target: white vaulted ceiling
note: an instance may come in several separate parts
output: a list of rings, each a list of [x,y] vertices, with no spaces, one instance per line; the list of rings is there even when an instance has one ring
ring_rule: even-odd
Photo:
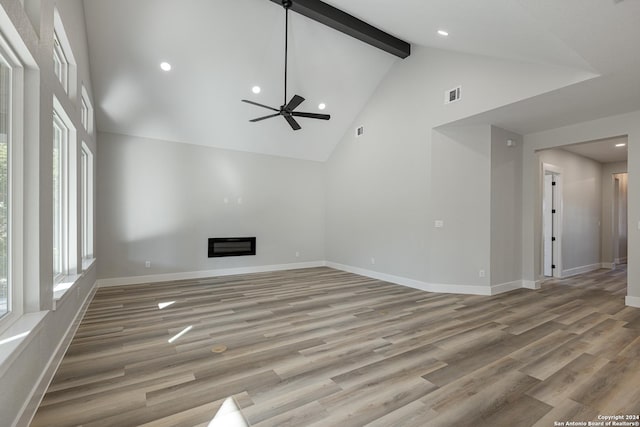
[[[94,92],[96,96],[98,129],[103,131],[307,159],[325,159],[396,59],[390,55],[297,14],[291,13],[288,98],[297,93],[308,99],[296,110],[318,112],[318,104],[323,101],[332,117],[330,122],[300,118],[301,131],[293,132],[284,119],[280,117],[253,124],[247,120],[269,114],[268,110],[239,102],[244,98],[276,107],[283,104],[284,9],[267,0],[86,0],[85,6]],[[160,70],[159,65],[163,60],[172,63],[173,69],[168,74]],[[250,89],[258,84],[263,91],[255,96]]]
[[[308,99],[298,110],[318,112],[317,105],[323,101],[332,117],[330,122],[300,119],[303,130],[294,133],[281,116],[252,125],[248,120],[270,112],[241,102],[242,97],[277,107],[283,102],[283,64],[284,10],[270,0],[84,0],[98,129],[102,131],[307,159],[326,160],[391,67],[399,59],[295,13],[291,13],[289,85],[289,99],[295,92]],[[519,132],[534,131],[640,107],[638,76],[640,72],[640,0],[585,0],[326,0],[326,2],[410,43],[468,53],[578,69],[603,76],[568,88],[571,97],[544,95],[515,109],[499,111],[482,118]],[[174,69],[167,74],[158,68],[161,61],[169,61]],[[437,29],[449,30],[449,38],[437,36]],[[258,96],[250,91],[255,84],[263,89]]]

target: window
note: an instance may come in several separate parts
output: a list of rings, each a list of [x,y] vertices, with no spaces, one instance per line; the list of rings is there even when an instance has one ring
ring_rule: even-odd
[[[25,93],[25,64],[31,70],[35,70],[35,61],[29,54],[21,39],[10,25],[3,8],[0,7],[0,333],[4,332],[21,317],[24,311],[23,300],[24,288],[24,230],[25,218],[22,200],[25,196],[24,171],[24,115],[32,112],[35,98],[28,98]]]
[[[93,258],[93,155],[85,143],[82,143],[81,154],[80,174],[81,178],[81,234],[82,238],[81,255],[83,261]]]
[[[68,211],[67,207],[68,189],[68,160],[69,130],[58,114],[54,111],[53,120],[53,262],[54,282],[57,283],[67,274],[68,260],[68,254],[67,250],[68,244]]]
[[[87,92],[84,86],[82,86],[81,101],[81,123],[87,132],[91,134],[93,131],[93,108],[91,103]]]
[[[11,92],[12,78],[11,67],[0,53],[0,318],[8,314],[11,309],[10,268],[11,240],[10,229],[10,164],[9,160],[10,156],[11,128]]]
[[[85,100],[84,96],[82,96],[81,99],[81,123],[86,130],[88,131],[88,106]]]
[[[68,91],[68,84],[69,62],[62,46],[59,38],[57,32],[54,32],[54,49],[53,53],[54,71],[55,75],[57,76],[65,91]]]

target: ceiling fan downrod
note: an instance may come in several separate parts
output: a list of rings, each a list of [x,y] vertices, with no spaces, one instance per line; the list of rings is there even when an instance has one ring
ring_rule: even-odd
[[[295,94],[287,104],[288,50],[288,25],[289,9],[293,4],[292,0],[283,0],[282,4],[285,10],[285,48],[284,81],[284,101],[280,108],[276,108],[249,100],[244,99],[241,101],[250,104],[273,111],[274,113],[254,119],[251,119],[250,122],[256,122],[279,116],[283,116],[293,130],[299,130],[302,128],[294,118],[298,117],[325,120],[330,120],[330,114],[323,114],[295,111],[295,110],[305,99],[301,96]]]
[[[289,10],[292,5],[292,0],[283,0],[282,4],[285,9],[285,52],[284,75],[284,97],[283,106],[287,104],[287,90],[288,56],[288,24]]]

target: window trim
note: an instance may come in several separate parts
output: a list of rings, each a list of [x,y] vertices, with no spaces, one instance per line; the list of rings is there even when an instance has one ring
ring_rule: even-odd
[[[93,134],[93,117],[94,113],[93,106],[90,99],[87,91],[84,85],[82,85],[81,90],[80,102],[81,112],[81,123],[89,135]]]
[[[69,269],[69,230],[70,226],[69,215],[69,145],[69,136],[70,132],[68,127],[61,117],[57,110],[54,107],[53,118],[54,138],[52,150],[55,149],[56,126],[60,131],[61,138],[60,143],[60,156],[59,171],[60,201],[59,224],[54,224],[56,223],[55,201],[52,206],[54,225],[53,229],[54,235],[54,245],[53,250],[56,250],[55,240],[56,228],[59,225],[60,241],[59,249],[60,257],[60,263],[56,265],[54,252],[53,259],[53,267],[54,285],[60,282],[68,275]],[[55,200],[55,188],[54,192],[52,200]],[[52,173],[52,179],[55,179]]]
[[[80,175],[81,195],[80,193],[81,207],[81,217],[80,221],[81,227],[81,256],[83,268],[87,264],[86,261],[94,258],[94,223],[93,219],[94,191],[94,157],[92,152],[85,142],[82,142],[81,147]]]
[[[10,42],[0,32],[0,54],[5,64],[11,69],[9,102],[10,106],[9,111],[10,116],[7,140],[7,181],[9,206],[7,211],[8,217],[7,225],[8,245],[7,250],[8,266],[7,277],[7,312],[0,317],[0,335],[4,332],[22,316],[24,312],[23,296],[24,292],[23,266],[24,262],[22,252],[24,245],[24,179],[23,175],[24,165],[23,138],[24,114],[24,73],[25,67]]]
[[[64,91],[68,93],[69,81],[69,69],[70,63],[67,55],[60,41],[60,39],[56,30],[54,30],[54,47],[53,51],[54,73],[58,78],[59,82],[62,84]]]

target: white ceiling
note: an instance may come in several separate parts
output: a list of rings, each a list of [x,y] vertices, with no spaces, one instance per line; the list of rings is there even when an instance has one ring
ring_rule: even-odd
[[[289,99],[295,92],[308,99],[298,110],[316,112],[318,103],[325,102],[332,117],[330,122],[300,119],[303,130],[294,133],[280,116],[253,125],[246,120],[268,114],[267,110],[239,102],[242,97],[277,107],[282,103],[284,9],[269,0],[84,0],[98,129],[102,131],[307,159],[326,160],[393,64],[401,60],[297,14],[291,13]],[[411,43],[482,55],[576,68],[599,73],[601,77],[471,118],[525,133],[640,108],[640,53],[640,0],[455,0],[324,0],[329,3]],[[174,68],[169,74],[158,69],[161,61],[171,62]],[[251,94],[251,86],[258,84],[264,89],[260,95]],[[452,35],[445,39],[435,33],[442,27]]]
[[[562,146],[561,149],[592,159],[601,163],[610,163],[627,161],[628,153],[627,147],[628,137],[626,136],[621,136],[602,140],[593,141],[577,144]],[[620,147],[616,147],[616,144],[625,144],[625,146]]]

